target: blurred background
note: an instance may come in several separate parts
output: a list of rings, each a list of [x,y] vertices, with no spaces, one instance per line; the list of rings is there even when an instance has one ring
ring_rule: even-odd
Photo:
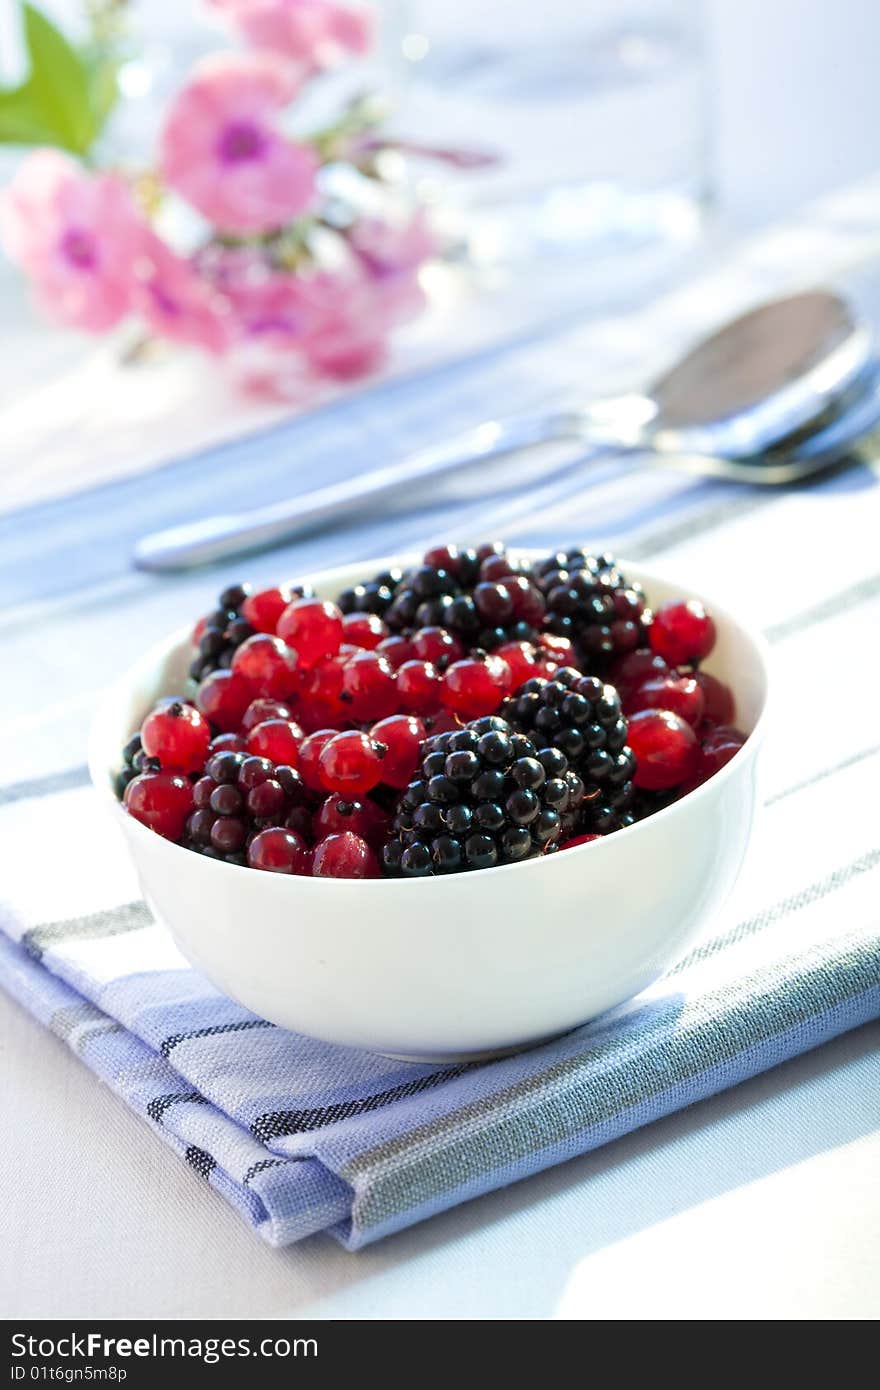
[[[419,276],[427,297],[423,310],[393,333],[387,360],[341,388],[348,391],[397,374],[419,371],[577,314],[584,319],[634,307],[719,260],[742,236],[799,216],[804,205],[872,173],[880,162],[880,91],[876,79],[880,10],[869,0],[841,0],[831,16],[822,0],[560,0],[480,0],[374,0],[378,37],[372,51],[334,67],[298,96],[290,121],[294,135],[321,129],[353,98],[377,99],[396,145],[375,156],[386,185],[429,211],[441,251]],[[273,402],[227,391],[215,364],[185,350],[148,359],[139,374],[119,367],[143,357],[141,339],[127,331],[99,339],[51,326],[33,308],[25,278],[0,252],[0,334],[5,359],[0,401],[18,458],[33,461],[27,492],[19,476],[3,479],[9,503],[50,490],[61,466],[68,481],[80,465],[84,482],[102,475],[106,460],[91,431],[79,465],[58,462],[58,440],[82,437],[84,412],[100,411],[108,451],[142,460],[144,424],[156,426],[150,458],[224,437],[313,404],[282,386]],[[232,0],[41,0],[40,9],[76,44],[109,27],[118,60],[119,101],[92,151],[100,165],[136,170],[149,165],[169,102],[199,57],[237,41],[228,24]],[[20,0],[0,0],[0,82],[9,92],[28,79]],[[366,183],[343,166],[322,171],[330,198],[357,205]],[[0,143],[0,186],[12,178],[23,151]],[[107,400],[108,373],[118,414]]]

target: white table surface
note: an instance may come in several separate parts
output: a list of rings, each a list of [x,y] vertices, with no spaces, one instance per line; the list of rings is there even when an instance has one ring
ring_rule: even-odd
[[[454,1210],[353,1256],[323,1235],[281,1251],[266,1247],[225,1204],[55,1038],[0,994],[0,1088],[7,1122],[0,1128],[0,1167],[3,1177],[2,1314],[7,1317],[192,1317],[706,1319],[868,1319],[879,1314],[877,1262],[880,1245],[880,1138],[870,1133],[880,1081],[880,1022],[600,1150]]]
[[[880,1312],[880,1139],[873,1130],[880,1083],[880,1024],[875,1024],[601,1150],[455,1210],[354,1256],[323,1235],[281,1252],[267,1247],[56,1039],[0,993],[0,1084],[5,1122],[0,1128],[0,1315],[7,1317],[401,1317],[765,1319],[872,1318]],[[740,222],[759,222],[836,183],[867,172],[876,162],[876,40],[880,18],[870,0],[840,0],[830,31],[821,0],[781,0],[773,8],[750,0],[736,7],[711,0],[719,59],[720,170],[725,201]],[[40,361],[50,375],[70,359],[70,341],[39,337],[4,296],[4,377],[0,393],[7,420],[22,381],[36,391]],[[784,55],[787,81],[775,81]]]

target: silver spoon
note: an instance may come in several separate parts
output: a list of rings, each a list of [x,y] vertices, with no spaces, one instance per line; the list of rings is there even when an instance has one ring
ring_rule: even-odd
[[[312,530],[402,487],[420,483],[522,448],[570,439],[591,445],[599,452],[652,451],[674,466],[681,459],[689,468],[719,477],[776,483],[801,477],[795,454],[785,466],[762,463],[758,457],[822,420],[857,386],[871,359],[872,335],[837,294],[815,289],[764,304],[734,320],[693,348],[644,395],[621,396],[580,410],[552,411],[482,424],[451,443],[370,472],[282,502],[231,515],[211,517],[149,535],[135,546],[134,565],[147,570],[176,570],[205,564],[242,552],[264,548]]]
[[[880,425],[880,363],[874,362],[847,408],[833,414],[790,448],[780,448],[756,458],[737,460],[736,481],[775,486],[803,481],[814,475],[825,473],[844,461],[857,462],[864,446]],[[487,534],[510,537],[511,530],[523,520],[529,524],[548,507],[554,508],[576,497],[583,472],[592,460],[592,455],[558,467],[547,481],[487,509],[485,501],[455,517],[454,531],[458,541],[469,543]],[[726,462],[706,455],[681,455],[674,458],[675,469],[699,476],[729,476],[723,469]],[[405,548],[419,550],[445,543],[448,533],[420,537],[419,543]],[[659,463],[667,462],[661,454],[656,456]]]

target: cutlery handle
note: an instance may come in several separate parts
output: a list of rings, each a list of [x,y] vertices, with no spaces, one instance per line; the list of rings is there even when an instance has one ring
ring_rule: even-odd
[[[371,503],[409,483],[419,483],[524,448],[560,440],[582,438],[588,427],[585,413],[556,411],[482,424],[443,446],[426,450],[401,461],[281,502],[231,515],[213,516],[148,535],[137,543],[132,557],[137,568],[154,571],[172,571],[195,567],[241,553],[261,549],[316,529],[359,505]]]

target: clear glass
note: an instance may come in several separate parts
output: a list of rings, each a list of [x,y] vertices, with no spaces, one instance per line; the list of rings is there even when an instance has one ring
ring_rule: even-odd
[[[437,165],[433,177],[439,202],[454,201],[462,209],[469,247],[477,259],[507,259],[544,253],[606,259],[690,244],[698,233],[709,188],[707,121],[707,65],[701,0],[409,0],[400,40],[401,89],[396,125],[409,139],[493,154],[496,165],[470,171]]]

